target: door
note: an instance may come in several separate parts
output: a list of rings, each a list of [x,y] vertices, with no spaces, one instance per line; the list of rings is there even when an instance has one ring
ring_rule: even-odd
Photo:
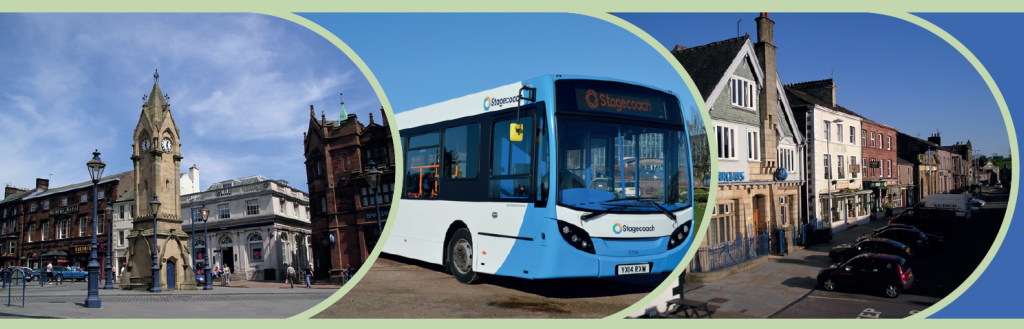
[[[757,195],[754,199],[752,205],[752,210],[753,220],[755,231],[759,235],[766,233],[767,227],[765,221],[765,216],[764,212],[766,207],[764,203],[765,201],[765,196],[761,195]]]
[[[235,267],[233,253],[233,247],[222,248],[222,254],[223,264],[227,266],[233,272],[235,271]]]
[[[168,261],[165,266],[166,268],[166,273],[167,291],[174,291],[176,286],[176,262]]]

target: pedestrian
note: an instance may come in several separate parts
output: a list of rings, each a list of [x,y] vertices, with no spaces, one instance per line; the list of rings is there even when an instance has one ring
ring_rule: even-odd
[[[311,281],[312,271],[307,265],[304,270],[304,276],[306,283],[306,288],[312,288],[311,285]]]
[[[53,274],[52,269],[53,271],[52,263],[47,263],[46,267],[46,271],[47,281],[52,281],[53,277]]]
[[[290,284],[290,288],[294,289],[294,283],[296,275],[296,271],[295,270],[291,265],[286,263],[287,267],[286,273],[286,279]]]
[[[226,286],[232,286],[230,285],[231,275],[231,269],[229,266],[225,265],[224,266],[225,280]]]
[[[352,277],[353,277],[355,273],[355,269],[350,266],[352,265],[348,264],[346,266],[346,273],[347,277],[345,281],[350,281]]]
[[[342,270],[342,272],[343,284],[347,284],[348,278],[348,270],[349,272],[348,266],[345,266]]]

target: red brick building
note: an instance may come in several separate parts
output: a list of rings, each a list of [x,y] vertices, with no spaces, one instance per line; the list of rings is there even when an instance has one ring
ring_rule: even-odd
[[[897,151],[897,129],[889,126],[865,119],[862,123],[861,141],[862,151],[862,173],[865,188],[873,190],[869,200],[872,215],[883,213],[887,205],[894,208],[903,206],[897,204],[901,199],[897,197],[900,193],[898,178],[899,173]]]
[[[323,113],[317,118],[311,105],[309,127],[304,136],[305,163],[307,171],[312,237],[311,245],[315,278],[330,278],[335,281],[341,280],[343,268],[347,266],[358,268],[364,263],[375,246],[379,235],[374,196],[364,175],[368,171],[371,159],[383,174],[380,178],[378,199],[382,225],[387,217],[394,188],[395,156],[390,128],[382,107],[380,111],[382,119],[380,124],[375,122],[371,113],[368,126],[358,122],[356,115],[349,114],[341,121],[328,121]]]

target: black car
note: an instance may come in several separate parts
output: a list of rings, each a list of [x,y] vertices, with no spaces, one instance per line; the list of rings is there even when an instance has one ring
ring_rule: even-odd
[[[887,226],[873,230],[873,235],[889,229],[899,228],[906,229],[915,230],[924,233],[928,239],[930,244],[931,249],[942,249],[944,242],[944,237],[942,236],[925,232],[914,226],[902,224],[889,224]]]
[[[907,246],[897,241],[881,238],[872,238],[852,243],[844,244],[833,247],[830,251],[829,256],[834,262],[841,263],[858,255],[867,253],[888,254],[908,258],[912,257],[911,249]]]
[[[914,276],[909,265],[903,258],[891,255],[871,254],[861,254],[844,263],[835,264],[821,270],[817,277],[818,284],[826,290],[831,291],[838,289],[863,289],[875,292],[883,292],[886,297],[896,298],[904,291],[911,288],[914,280]]]
[[[867,236],[860,237],[857,242],[873,238],[882,238],[894,240],[910,247],[913,254],[920,255],[925,251],[931,249],[931,245],[927,236],[919,230],[907,228],[892,228]]]
[[[900,224],[913,226],[919,229],[931,232],[951,232],[955,231],[955,226],[959,218],[956,215],[956,211],[948,208],[939,208],[915,207],[904,211],[889,221],[890,225]]]

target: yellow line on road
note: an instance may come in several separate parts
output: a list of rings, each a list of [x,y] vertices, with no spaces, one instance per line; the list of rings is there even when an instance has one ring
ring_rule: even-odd
[[[825,297],[815,296],[808,296],[808,298],[828,299],[837,300],[851,301],[860,302],[871,302],[873,301],[844,298]]]

